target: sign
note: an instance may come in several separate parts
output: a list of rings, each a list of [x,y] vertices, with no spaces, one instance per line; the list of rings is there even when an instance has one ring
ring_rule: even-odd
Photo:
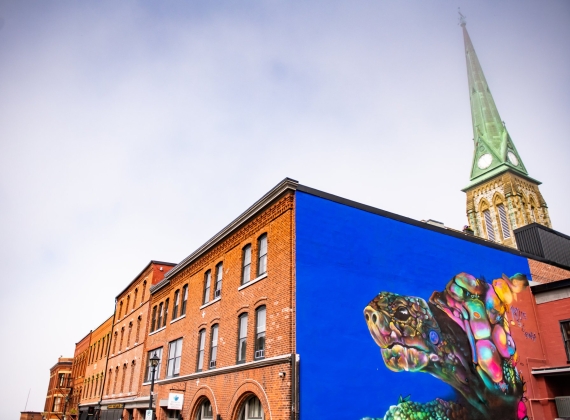
[[[173,393],[169,393],[168,404],[168,409],[181,410],[183,405],[184,395],[182,394]]]
[[[153,410],[147,409],[146,412],[145,416],[145,420],[153,420]]]
[[[120,409],[124,408],[124,404],[110,404],[106,407],[109,409]]]

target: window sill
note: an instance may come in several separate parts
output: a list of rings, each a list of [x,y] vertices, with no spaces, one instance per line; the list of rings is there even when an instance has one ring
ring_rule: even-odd
[[[199,308],[200,310],[217,302],[221,300],[221,297],[219,297],[215,299],[204,304]]]
[[[264,279],[268,276],[267,272],[258,277],[246,283],[239,287],[238,286],[238,291],[240,291],[245,288],[255,283]]]
[[[151,335],[153,335],[159,332],[164,330],[167,327],[165,326],[162,327],[154,331],[149,333],[149,337]]]
[[[186,315],[185,314],[171,321],[170,320],[170,324],[171,324],[185,318]]]

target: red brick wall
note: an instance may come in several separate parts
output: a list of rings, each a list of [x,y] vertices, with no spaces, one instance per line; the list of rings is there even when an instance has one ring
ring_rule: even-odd
[[[531,272],[532,278],[535,281],[542,283],[547,283],[559,280],[568,279],[570,278],[570,271],[560,268],[541,262],[535,260],[529,259],[528,261]]]
[[[225,419],[233,419],[247,395],[255,394],[262,402],[267,418],[280,419],[291,418],[291,379],[290,362],[284,358],[271,366],[256,367],[218,375],[215,370],[236,365],[238,338],[238,315],[248,313],[247,355],[246,362],[253,362],[255,331],[255,312],[261,305],[266,305],[266,342],[265,361],[273,357],[294,354],[294,344],[293,235],[294,215],[293,211],[294,195],[289,193],[271,205],[254,219],[176,275],[169,284],[152,295],[150,309],[169,298],[169,317],[166,328],[147,336],[146,351],[163,346],[162,367],[159,379],[164,379],[166,372],[169,341],[183,337],[180,376],[196,373],[198,350],[198,334],[201,329],[206,329],[206,342],[204,358],[204,370],[213,375],[190,380],[185,379],[163,384],[159,381],[155,388],[158,393],[158,401],[168,399],[168,393],[177,388],[186,395],[182,414],[185,419],[193,418],[199,403],[206,396],[213,405],[214,415],[219,414]],[[242,267],[242,250],[245,245],[252,244],[251,280],[257,276],[257,238],[264,233],[268,234],[268,252],[267,277],[240,290]],[[220,300],[200,309],[203,303],[204,275],[207,270],[212,269],[211,299],[214,291],[215,265],[223,261],[223,284]],[[190,286],[185,318],[171,322],[175,290],[181,290],[186,283]],[[219,325],[217,369],[208,371],[211,326],[215,324]],[[166,412],[157,405],[157,414],[159,419],[165,418]],[[149,395],[149,384],[143,386],[143,394]],[[279,376],[279,372],[285,372],[284,378]]]
[[[565,351],[564,344],[559,321],[570,319],[570,298],[566,298],[536,305],[538,316],[546,353],[546,358],[549,366],[567,366],[568,362]]]

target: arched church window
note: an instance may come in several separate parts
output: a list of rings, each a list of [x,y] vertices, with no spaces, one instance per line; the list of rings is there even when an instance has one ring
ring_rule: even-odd
[[[253,396],[247,399],[242,408],[240,412],[239,420],[264,420],[264,415],[263,408],[260,401],[256,396]]]
[[[498,211],[503,239],[507,239],[511,237],[510,230],[510,226],[508,222],[507,216],[504,204],[502,203],[496,205]]]
[[[485,226],[487,232],[487,236],[489,240],[493,241],[497,240],[495,238],[495,234],[492,222],[492,218],[489,209],[483,211]]]

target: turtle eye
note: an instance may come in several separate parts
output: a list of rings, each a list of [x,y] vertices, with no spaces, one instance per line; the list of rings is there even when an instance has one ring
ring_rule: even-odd
[[[397,309],[394,315],[394,317],[398,320],[403,322],[408,320],[410,316],[410,315],[407,309],[403,307],[401,307]]]

